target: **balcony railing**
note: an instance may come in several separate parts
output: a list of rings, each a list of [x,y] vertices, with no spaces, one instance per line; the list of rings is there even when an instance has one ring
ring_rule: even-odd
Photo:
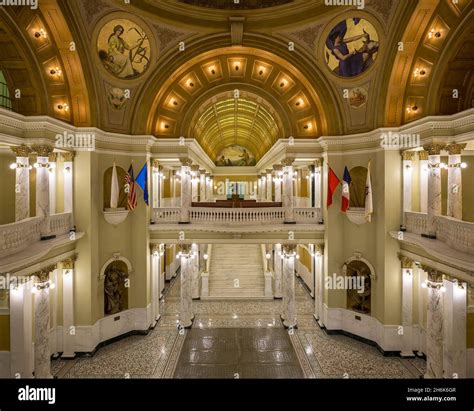
[[[459,251],[471,254],[474,254],[474,223],[458,220],[450,217],[442,216],[437,216],[435,220],[436,228],[436,239]],[[407,231],[416,234],[426,234],[428,217],[426,213],[409,212],[405,212]]]
[[[0,226],[0,257],[5,257],[20,252],[41,239],[41,231],[45,220],[41,217],[33,217],[13,223]],[[50,234],[58,236],[64,235],[68,233],[72,227],[72,213],[63,213],[51,215],[49,221]]]
[[[225,208],[203,207],[193,207],[189,209],[190,223],[194,223],[208,225],[218,224],[229,225],[234,225],[273,224],[283,224],[285,221],[285,211],[283,207],[247,208]],[[180,222],[180,208],[158,208],[153,210],[153,219],[156,224],[171,224]],[[318,224],[321,220],[321,213],[320,209],[310,208],[294,208],[295,221],[299,224]]]

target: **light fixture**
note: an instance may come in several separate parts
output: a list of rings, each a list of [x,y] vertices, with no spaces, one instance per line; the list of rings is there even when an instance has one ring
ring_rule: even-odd
[[[37,285],[34,285],[31,290],[32,293],[35,294],[36,294],[38,290],[36,286]]]
[[[13,170],[17,169],[19,165],[17,163],[13,163],[10,165],[10,169]]]
[[[238,62],[235,62],[235,66],[234,67],[235,71],[239,71],[240,69],[241,62],[240,61],[236,61]]]
[[[307,123],[306,125],[305,123],[304,129],[306,130],[310,130],[312,129],[312,125],[311,123]]]
[[[56,288],[55,283],[50,283],[49,289],[50,288],[51,289],[55,289]]]
[[[208,254],[204,254],[203,257],[203,259],[207,261],[209,257]]]
[[[462,169],[466,169],[468,167],[467,164],[468,163],[462,162],[460,165],[460,166]]]
[[[441,37],[441,33],[440,31],[436,31],[433,27],[433,30],[432,28],[428,34],[428,36],[431,40],[434,36],[435,38],[439,38]]]
[[[447,169],[448,168],[446,164],[444,163],[440,163],[439,166],[441,169]]]
[[[51,68],[50,71],[49,71],[52,76],[56,76],[58,77],[62,75],[62,70],[58,67],[54,67],[56,68]]]
[[[57,107],[58,110],[67,112],[69,111],[69,107],[67,103],[61,103],[63,104],[58,104]]]
[[[259,74],[261,76],[263,76],[264,75],[266,70],[264,66],[260,66],[259,69],[258,75]]]
[[[194,83],[192,79],[190,78],[186,81],[186,85],[189,87],[194,87]]]
[[[209,70],[212,75],[215,75],[216,73],[216,69],[214,65],[213,65],[209,67]]]
[[[46,38],[47,36],[47,35],[44,29],[42,28],[39,29],[39,30],[34,33],[34,36],[37,38],[41,38],[39,37]]]
[[[428,286],[426,281],[422,283],[421,286],[423,288],[427,288],[427,286]]]
[[[418,110],[418,106],[416,106],[416,103],[415,105],[407,107],[406,111],[409,113],[413,112],[417,112]]]
[[[280,87],[283,88],[286,86],[287,86],[288,82],[285,78],[283,78],[280,83]]]
[[[303,98],[299,98],[296,102],[297,103],[295,103],[297,107],[304,106],[304,102]]]
[[[446,292],[446,288],[444,285],[440,287],[440,291],[444,293]]]
[[[63,171],[64,174],[70,174],[71,172],[71,167],[68,166],[64,168]]]
[[[268,261],[271,257],[270,253],[266,253],[266,258]]]
[[[169,129],[169,125],[167,123],[163,122],[161,124],[161,128],[164,129]]]

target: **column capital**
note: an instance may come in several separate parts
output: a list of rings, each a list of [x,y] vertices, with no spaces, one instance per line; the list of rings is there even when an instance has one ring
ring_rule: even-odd
[[[191,170],[197,173],[199,172],[200,166],[196,164],[192,164],[191,166]]]
[[[446,145],[437,143],[434,143],[432,144],[425,145],[424,144],[423,149],[428,152],[428,155],[440,155],[440,153],[441,151],[446,149]]]
[[[11,147],[12,152],[14,152],[15,153],[17,157],[22,157],[27,158],[32,151],[31,148],[23,144],[23,145],[18,146],[14,147]]]
[[[322,167],[323,163],[323,158],[319,158],[315,160],[314,165],[316,168],[321,167]]]
[[[49,157],[49,156],[54,150],[55,149],[51,146],[46,144],[41,144],[43,145],[33,145],[32,147],[32,151],[36,153],[40,157]]]
[[[152,162],[152,167],[157,168],[159,168],[160,164],[158,159],[152,159],[151,164]]]
[[[182,254],[186,256],[188,256],[191,254],[192,250],[192,244],[178,244],[178,251]]]
[[[58,154],[60,153],[53,152],[49,154],[48,158],[48,162],[51,163],[57,162],[58,158]]]
[[[401,262],[401,268],[404,268],[409,269],[413,268],[414,260],[409,257],[405,256],[400,253],[397,255]]]
[[[182,166],[189,167],[191,167],[192,163],[192,160],[186,157],[182,157],[184,158],[180,158],[179,161],[180,161]]]
[[[439,284],[443,282],[443,274],[438,271],[438,270],[431,267],[425,265],[421,265],[421,268],[428,273],[428,282],[433,283],[437,283]]]
[[[62,268],[65,269],[74,269],[75,263],[77,259],[77,255],[76,255],[69,257],[62,261]]]
[[[420,151],[416,152],[418,153],[419,160],[428,160],[428,152],[424,151]]]
[[[315,247],[317,253],[320,253],[322,255],[324,254],[325,244],[317,244]]]
[[[462,150],[463,150],[466,148],[467,144],[459,144],[453,143],[446,146],[446,150],[448,151],[449,155],[460,155]]]
[[[283,167],[282,165],[273,165],[273,171],[282,171]]]
[[[206,172],[205,175],[206,178],[210,178],[211,176],[211,174]]]
[[[70,152],[65,152],[61,153],[62,158],[64,162],[73,162],[75,157],[75,152],[73,151],[68,151]]]
[[[402,159],[405,161],[413,161],[414,157],[416,152],[412,151],[405,151],[401,152]]]
[[[286,167],[288,167],[292,166],[295,160],[295,158],[293,157],[286,157],[286,158],[282,160],[282,165]]]
[[[288,257],[287,258],[296,256],[297,245],[295,244],[285,244],[282,246],[282,250],[284,257]]]
[[[29,276],[34,277],[34,282],[37,287],[38,285],[40,289],[43,288],[48,288],[49,286],[49,276],[50,272],[56,269],[56,264],[55,264],[43,268],[38,271],[31,274],[32,275]]]
[[[266,172],[267,176],[272,174],[273,173],[273,169],[267,169]]]

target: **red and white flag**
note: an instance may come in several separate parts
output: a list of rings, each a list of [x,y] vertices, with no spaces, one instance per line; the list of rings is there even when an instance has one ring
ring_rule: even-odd
[[[341,183],[339,179],[332,169],[329,166],[328,177],[328,185],[327,202],[327,206],[328,208],[332,205],[333,201],[333,196],[335,191],[339,185]]]

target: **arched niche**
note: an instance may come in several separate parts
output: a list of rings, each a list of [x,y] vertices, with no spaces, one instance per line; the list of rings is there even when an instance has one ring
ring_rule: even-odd
[[[356,166],[350,170],[351,179],[350,190],[350,208],[361,208],[365,207],[365,194],[367,175],[368,170],[364,167],[360,166]]]
[[[369,315],[371,314],[372,292],[372,281],[376,279],[375,270],[371,263],[359,254],[356,254],[344,263],[342,272],[348,284],[350,284],[346,291],[346,308],[350,310]]]
[[[119,312],[127,310],[129,306],[128,284],[130,275],[133,273],[133,268],[131,262],[126,258],[117,253],[112,257],[102,267],[99,277],[99,281],[101,282],[104,301],[104,316],[117,314]]]
[[[113,167],[109,167],[104,173],[103,178],[103,210],[110,208],[111,186]],[[126,171],[120,167],[116,166],[117,176],[119,188],[119,194],[118,207],[127,208],[127,194],[125,191],[125,181]]]

